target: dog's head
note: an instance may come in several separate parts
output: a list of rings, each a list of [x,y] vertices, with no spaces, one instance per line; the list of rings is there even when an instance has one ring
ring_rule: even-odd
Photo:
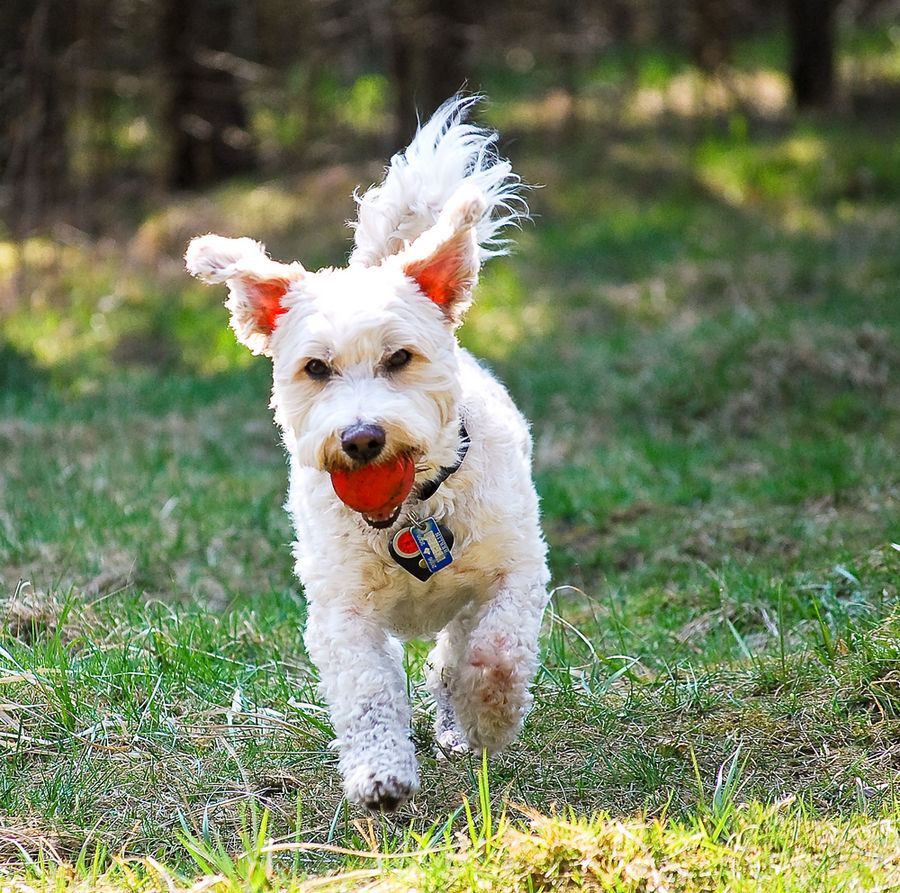
[[[331,473],[352,471],[376,462],[385,464],[404,458],[411,460],[423,477],[443,466],[453,465],[458,448],[459,396],[457,344],[454,333],[471,301],[480,262],[475,229],[486,211],[484,197],[473,187],[463,187],[444,208],[437,223],[405,248],[373,267],[352,263],[347,268],[308,272],[298,263],[282,264],[269,259],[263,247],[250,239],[231,239],[213,235],[198,237],[187,247],[186,264],[190,273],[208,283],[228,283],[231,324],[239,340],[255,352],[270,356],[273,363],[273,409],[297,462]]]

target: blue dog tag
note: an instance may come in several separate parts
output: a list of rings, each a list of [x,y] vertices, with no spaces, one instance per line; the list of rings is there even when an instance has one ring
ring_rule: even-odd
[[[437,524],[433,518],[429,518],[410,528],[410,532],[417,545],[428,570],[434,573],[450,564],[453,559],[448,546]]]

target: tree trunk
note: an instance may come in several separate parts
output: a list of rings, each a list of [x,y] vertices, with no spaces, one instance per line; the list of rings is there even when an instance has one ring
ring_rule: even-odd
[[[2,207],[14,236],[22,238],[41,226],[48,211],[69,195],[69,180],[66,123],[60,73],[64,52],[72,41],[72,4],[58,4],[45,0],[36,3],[25,0],[12,0],[0,13],[4,38],[0,44],[3,54],[2,85],[0,89],[0,117],[5,129],[0,135],[0,167],[2,171]]]
[[[836,13],[839,0],[788,0],[788,26],[791,51],[790,74],[794,97],[798,108],[828,108],[833,105],[835,98]]]
[[[731,37],[732,17],[731,0],[692,0],[691,9],[691,34],[690,39],[692,56],[699,68],[709,74],[716,74],[731,61]]]
[[[177,188],[200,188],[250,169],[256,164],[239,82],[231,64],[235,58],[229,53],[236,7],[234,2],[211,0],[166,0],[162,21],[162,57],[166,87],[166,109],[164,117],[169,132],[170,154],[167,178],[170,186]]]
[[[395,137],[397,144],[405,145],[415,130],[417,111],[424,121],[444,101],[469,84],[467,52],[470,42],[470,30],[477,18],[473,0],[407,0],[389,3],[390,28],[388,56],[396,100],[398,131]]]

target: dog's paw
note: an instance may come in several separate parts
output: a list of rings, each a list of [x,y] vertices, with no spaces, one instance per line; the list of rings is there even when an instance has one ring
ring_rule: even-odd
[[[409,800],[418,789],[418,781],[415,777],[404,779],[399,777],[399,773],[379,773],[372,766],[362,765],[353,770],[345,779],[345,791],[348,799],[374,811],[393,812]]]
[[[470,745],[463,732],[457,728],[451,728],[443,731],[435,737],[436,758],[440,761],[451,761],[472,752]]]

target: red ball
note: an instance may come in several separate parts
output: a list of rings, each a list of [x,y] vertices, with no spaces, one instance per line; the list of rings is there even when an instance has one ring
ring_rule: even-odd
[[[415,465],[410,455],[402,455],[389,462],[365,465],[353,470],[337,470],[331,473],[332,484],[336,494],[346,505],[355,511],[371,516],[386,516],[401,505],[412,489],[415,475]]]

